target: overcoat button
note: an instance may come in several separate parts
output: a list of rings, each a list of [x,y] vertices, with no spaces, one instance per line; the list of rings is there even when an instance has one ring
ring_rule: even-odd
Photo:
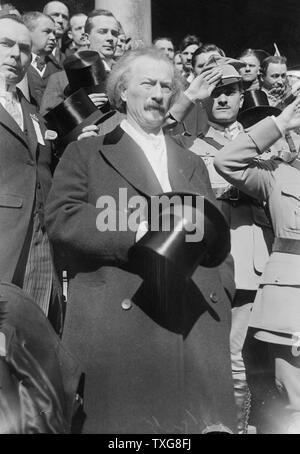
[[[124,299],[121,304],[122,309],[124,310],[128,310],[132,308],[132,303],[130,299]]]
[[[210,298],[213,303],[217,303],[218,301],[218,297],[216,293],[214,292],[213,291],[210,295]]]

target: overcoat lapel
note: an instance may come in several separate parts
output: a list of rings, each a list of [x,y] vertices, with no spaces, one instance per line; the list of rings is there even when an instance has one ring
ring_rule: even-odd
[[[166,135],[165,138],[166,142],[167,154],[168,170],[169,178],[172,190],[177,191],[187,191],[191,190],[189,182],[195,170],[195,164],[191,158],[191,154],[177,144],[173,139]]]
[[[147,196],[151,196],[159,194],[163,192],[159,182],[151,166],[142,150],[131,137],[118,126],[115,130],[105,136],[103,143],[105,146],[100,152],[121,175],[133,186],[140,192]],[[188,154],[169,137],[165,135],[166,141],[168,168],[169,178],[172,190],[181,191],[189,190],[189,181],[194,171],[195,166]]]
[[[37,148],[38,144],[37,137],[33,124],[33,119],[32,121],[31,115],[37,118],[36,110],[35,106],[31,105],[25,98],[21,92],[20,95],[20,100],[22,108],[23,113],[24,125],[24,131],[26,131],[27,142],[33,158],[35,161]]]
[[[10,130],[13,135],[18,139],[28,148],[29,148],[26,136],[20,128],[16,122],[6,110],[2,105],[0,102],[0,122],[5,128]],[[25,123],[25,119],[24,117],[24,121]]]
[[[131,185],[135,187],[137,191],[147,196],[152,196],[163,192],[159,182],[151,166],[142,150],[131,137],[118,126],[115,130],[105,136],[103,143],[105,146],[100,152],[104,157],[114,167],[116,171],[126,179]]]

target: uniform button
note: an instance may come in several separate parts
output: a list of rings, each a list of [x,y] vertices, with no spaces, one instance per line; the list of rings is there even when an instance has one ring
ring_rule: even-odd
[[[125,299],[121,302],[121,306],[123,310],[128,310],[132,308],[132,303],[130,299]]]
[[[27,160],[26,164],[32,166],[34,166],[34,161],[32,160]]]
[[[37,188],[40,189],[41,189],[41,184],[39,183],[37,183]]]
[[[217,303],[218,301],[218,297],[216,293],[214,292],[213,291],[210,295],[210,298],[213,303]]]

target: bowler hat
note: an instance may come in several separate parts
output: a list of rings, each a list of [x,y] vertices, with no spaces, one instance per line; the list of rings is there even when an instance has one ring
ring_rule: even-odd
[[[265,92],[261,90],[247,90],[244,94],[244,98],[243,105],[239,112],[238,117],[238,121],[242,124],[244,128],[249,128],[263,119],[270,115],[278,116],[282,111],[278,108],[270,106],[268,100],[267,96]]]
[[[71,95],[45,115],[47,126],[58,133],[58,140],[60,144],[65,146],[69,143],[77,139],[78,136],[84,127],[91,124],[97,124],[101,123],[114,114],[116,111],[111,111],[105,114],[95,106],[85,91],[81,88]]]
[[[74,54],[67,57],[63,64],[69,83],[69,84],[64,91],[65,95],[68,96],[83,87],[87,93],[105,92],[106,80],[107,74],[102,60],[98,52],[90,50],[83,50],[77,52]]]

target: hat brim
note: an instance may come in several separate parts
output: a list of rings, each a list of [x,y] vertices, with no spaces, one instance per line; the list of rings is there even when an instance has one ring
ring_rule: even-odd
[[[203,231],[203,237],[200,241],[205,252],[199,256],[194,257],[195,243],[184,240],[186,232],[181,235],[174,234],[175,230],[151,230],[147,232],[130,252],[129,255],[134,262],[139,263],[138,267],[140,271],[144,268],[144,274],[148,275],[147,266],[147,258],[150,263],[154,263],[153,254],[156,254],[157,263],[162,265],[162,269],[171,269],[176,274],[186,276],[191,269],[195,269],[199,265],[206,267],[214,267],[220,265],[225,259],[230,251],[230,235],[227,222],[223,214],[215,205],[202,195],[191,192],[170,192],[157,195],[158,198],[163,197],[173,198],[178,197],[182,200],[183,206],[188,206],[194,209],[193,214],[199,213],[198,218],[205,224],[200,226]],[[177,252],[181,247],[179,241],[184,243],[184,254],[177,258]],[[199,206],[197,203],[197,197],[204,199],[204,203]],[[195,258],[195,262],[191,268],[191,257]]]
[[[102,123],[112,116],[117,112],[113,110],[112,110],[106,113],[104,113],[100,110],[98,109],[90,115],[71,131],[67,134],[60,138],[59,137],[59,141],[62,145],[66,146],[70,143],[77,140],[78,136],[81,134],[82,130],[85,126],[92,125],[96,125]]]
[[[244,128],[248,128],[252,126],[267,117],[272,115],[277,116],[281,113],[281,110],[278,108],[270,106],[255,106],[248,109],[240,111],[238,115],[237,120],[242,124]]]
[[[237,83],[240,83],[242,79],[241,78],[233,77],[229,77],[227,78],[222,78],[218,85],[217,83],[216,89],[217,88],[220,87]]]
[[[103,83],[87,87],[82,87],[87,94],[98,93],[105,93],[106,89],[106,82],[103,82]],[[64,94],[67,98],[68,97],[74,93],[79,89],[78,87],[72,88],[69,83],[66,88],[64,90]]]

